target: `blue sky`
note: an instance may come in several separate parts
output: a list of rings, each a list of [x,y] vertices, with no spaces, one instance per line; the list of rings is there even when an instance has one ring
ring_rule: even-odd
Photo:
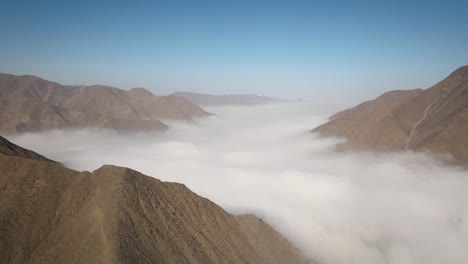
[[[188,90],[211,93],[253,93],[314,100],[356,101],[374,96],[389,89],[427,88],[457,68],[468,63],[468,4],[461,1],[390,1],[386,3],[377,1],[136,1],[26,1],[2,1],[0,11],[0,72],[36,75],[65,84],[104,84],[125,88],[142,86],[161,94],[177,90]]]

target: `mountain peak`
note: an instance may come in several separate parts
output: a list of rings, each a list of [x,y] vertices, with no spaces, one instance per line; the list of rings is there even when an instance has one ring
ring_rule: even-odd
[[[101,85],[81,86],[62,85],[33,76],[17,76],[9,74],[0,74],[0,128],[0,132],[9,133],[40,131],[52,129],[97,127],[102,128],[108,128],[123,132],[134,131],[157,131],[164,130],[168,127],[155,119],[173,119],[190,121],[194,118],[209,115],[205,111],[191,102],[182,98],[178,100],[168,96],[156,96],[145,88],[135,88],[128,91],[113,87]]]
[[[0,258],[8,263],[26,263],[29,259],[33,263],[97,263],[101,260],[107,260],[111,263],[305,263],[309,261],[291,243],[264,222],[253,216],[237,216],[230,214],[211,201],[198,195],[181,184],[161,181],[128,168],[106,165],[92,172],[78,172],[50,162],[34,161],[30,159],[0,155],[0,186],[8,186],[1,191],[2,212],[0,216],[2,242],[0,246]],[[16,148],[22,148],[9,142]]]
[[[463,66],[457,69],[450,74],[450,76],[468,76],[468,65],[464,65],[466,66]]]
[[[128,93],[136,96],[143,97],[150,96],[154,96],[154,94],[150,91],[145,88],[141,87],[137,87],[129,90]]]

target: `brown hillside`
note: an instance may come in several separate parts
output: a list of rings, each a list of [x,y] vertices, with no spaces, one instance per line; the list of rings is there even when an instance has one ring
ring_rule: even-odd
[[[53,163],[28,159],[0,154],[0,259],[2,263],[305,263],[304,256],[285,239],[262,221],[253,216],[233,216],[212,202],[197,195],[181,184],[165,182],[143,175],[130,169],[106,165],[93,172],[77,172]]]
[[[468,163],[468,113],[468,65],[458,69],[436,85],[426,90],[393,91],[385,94],[375,99],[339,113],[332,117],[330,121],[312,130],[327,135],[343,137],[347,138],[347,142],[339,146],[345,149],[385,149],[398,150],[409,149],[429,152],[437,154],[450,154],[457,160],[464,163]],[[392,95],[390,100],[387,98]]]
[[[32,76],[18,76],[6,74],[0,74],[0,107],[6,108],[5,104],[9,102],[8,113],[9,111],[8,128],[2,131],[17,131],[11,127],[20,127],[26,131],[33,131],[58,128],[89,126],[98,126],[105,123],[105,128],[114,127],[127,127],[126,123],[131,121],[122,121],[132,119],[131,124],[136,126],[133,130],[139,131],[140,126],[146,128],[154,127],[158,121],[146,122],[142,120],[157,119],[192,120],[195,118],[210,115],[187,99],[171,96],[156,96],[144,88],[137,88],[127,91],[112,87],[98,85],[92,86],[70,86],[62,85]],[[41,119],[27,117],[28,121],[35,124],[23,124],[24,120],[14,119],[18,116],[22,118],[32,108],[22,109],[17,107],[26,101],[32,102],[40,113],[36,116]],[[73,124],[74,120],[62,120],[59,113],[74,113],[74,117],[81,113],[78,124]],[[159,123],[159,127],[164,126]]]
[[[53,129],[101,128],[111,129],[122,132],[147,131],[161,131],[167,129],[167,126],[158,120],[147,120],[124,118],[116,118],[96,113],[83,112],[79,111],[71,111],[42,102],[22,99],[13,99],[11,100],[0,100],[0,132],[5,133],[38,132]]]

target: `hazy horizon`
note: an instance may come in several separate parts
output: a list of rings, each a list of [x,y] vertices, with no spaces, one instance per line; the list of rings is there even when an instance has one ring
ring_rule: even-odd
[[[0,55],[2,59],[0,71],[17,75],[28,74],[65,84],[80,85],[102,84],[122,88],[144,87],[158,94],[166,94],[177,91],[188,91],[212,94],[258,94],[290,99],[303,99],[315,102],[330,102],[347,106],[376,96],[385,91],[399,89],[428,88],[468,61],[466,46],[468,34],[464,27],[468,22],[466,12],[468,5],[460,1],[394,1],[389,3],[334,1],[321,2],[293,1],[238,1],[234,2],[214,1],[140,1],[136,3],[96,1],[81,1],[77,3],[64,3],[52,1],[31,2],[26,5],[18,1],[3,3],[0,13],[1,44]]]

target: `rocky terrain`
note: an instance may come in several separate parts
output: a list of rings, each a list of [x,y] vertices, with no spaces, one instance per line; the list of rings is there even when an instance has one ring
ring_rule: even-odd
[[[192,102],[197,105],[208,106],[234,105],[239,105],[243,106],[265,104],[282,102],[283,100],[276,98],[264,96],[246,94],[230,95],[212,95],[199,93],[187,92],[177,92],[172,94],[172,96],[182,97]]]
[[[92,172],[80,172],[68,169],[37,154],[19,147],[0,137],[0,262],[5,263],[306,263],[307,259],[284,238],[261,220],[251,215],[233,216],[212,202],[192,192],[182,184],[165,182],[143,175],[131,169],[106,165]]]
[[[346,142],[337,146],[342,149],[406,150],[411,150],[429,152],[435,154],[449,154],[458,162],[468,165],[468,65],[456,70],[443,80],[430,88],[425,90],[420,89],[403,91],[394,91],[388,92],[370,101],[365,102],[353,108],[338,113],[330,118],[330,121],[312,130],[327,136],[335,136],[347,138]]]
[[[77,128],[93,127],[114,129],[120,131],[134,131],[163,130],[168,127],[158,119],[167,119],[191,121],[195,118],[207,116],[207,112],[184,98],[173,96],[157,96],[143,88],[137,88],[127,91],[112,87],[104,86],[70,86],[62,85],[33,76],[18,76],[6,74],[0,74],[0,132],[7,133],[39,131],[50,129]]]

